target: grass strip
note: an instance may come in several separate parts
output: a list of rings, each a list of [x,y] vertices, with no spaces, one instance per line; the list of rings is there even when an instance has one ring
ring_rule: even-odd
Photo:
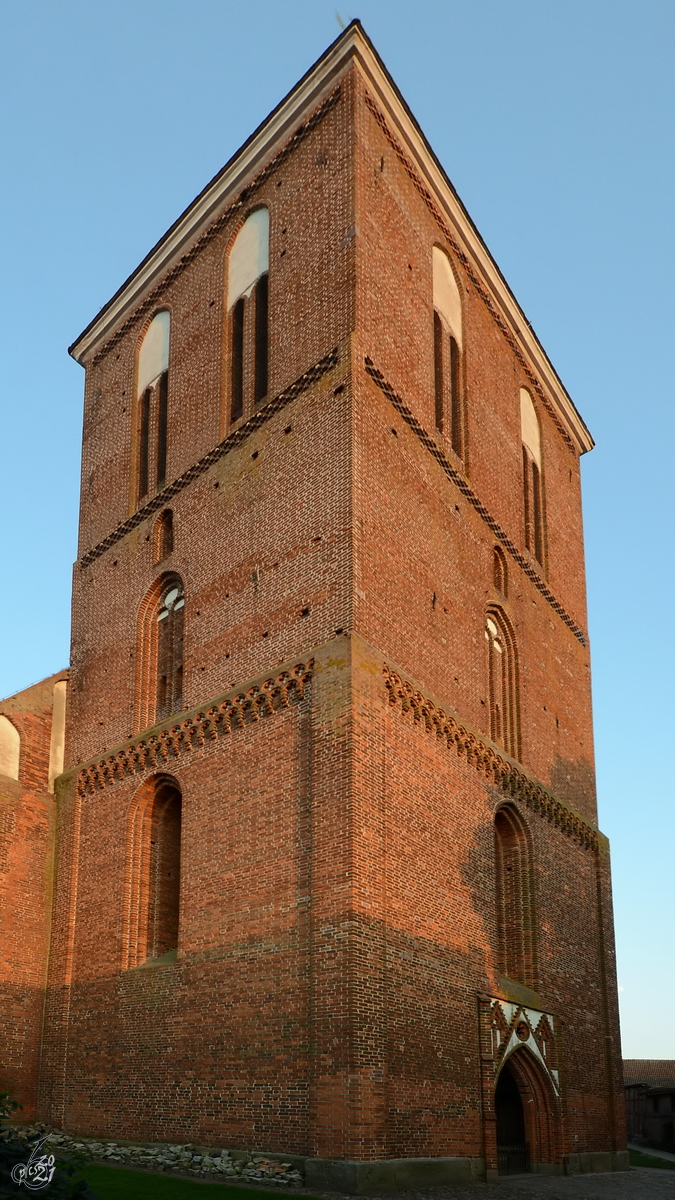
[[[631,1149],[629,1152],[631,1166],[657,1168],[655,1169],[675,1170],[675,1161],[673,1161],[648,1155]]]
[[[318,1200],[312,1197],[299,1196],[295,1193],[288,1193],[283,1189],[244,1188],[218,1181],[194,1180],[147,1172],[141,1172],[94,1163],[88,1163],[82,1167],[81,1173],[99,1200],[180,1200],[205,1200],[204,1189],[210,1186],[219,1187],[222,1200],[253,1200],[256,1196],[270,1200],[271,1196],[283,1194],[289,1200]]]

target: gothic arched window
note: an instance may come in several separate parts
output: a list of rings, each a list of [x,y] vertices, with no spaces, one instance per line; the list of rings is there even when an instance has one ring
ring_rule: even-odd
[[[230,421],[236,421],[267,395],[269,368],[269,312],[268,295],[269,261],[269,212],[265,207],[251,213],[236,236],[228,255],[227,319],[230,360]]]
[[[164,720],[183,708],[183,639],[185,598],[182,581],[178,575],[170,573],[158,579],[146,596],[142,606],[139,623],[137,697],[137,726],[139,730]]]
[[[502,746],[514,758],[519,758],[519,708],[517,663],[515,641],[509,624],[504,613],[499,608],[492,608],[487,612],[485,626],[485,637],[487,653],[488,694],[490,734],[493,741]]]
[[[157,695],[156,720],[160,721],[182,709],[183,678],[183,633],[184,597],[182,585],[178,579],[172,579],[161,598],[157,620],[158,627],[157,642]]]
[[[153,491],[161,489],[166,481],[168,425],[168,378],[170,331],[170,313],[163,310],[156,313],[144,333],[138,353],[136,386],[137,464],[137,498],[140,502]]]
[[[533,866],[529,835],[514,805],[505,805],[499,809],[495,817],[495,852],[498,938],[499,944],[499,968],[507,977],[528,987],[536,987],[536,961]]]
[[[128,900],[123,967],[130,968],[177,950],[179,927],[182,796],[176,780],[168,776],[156,776],[147,781],[141,789],[129,815],[129,852],[127,896]]]
[[[447,254],[435,245],[433,251],[434,358],[436,427],[448,441],[457,455],[463,456],[463,435],[461,375],[462,329],[462,313],[459,289]]]
[[[524,505],[525,523],[525,545],[540,565],[544,566],[544,512],[541,465],[541,440],[539,422],[530,393],[524,388],[520,388],[521,432],[523,467]]]

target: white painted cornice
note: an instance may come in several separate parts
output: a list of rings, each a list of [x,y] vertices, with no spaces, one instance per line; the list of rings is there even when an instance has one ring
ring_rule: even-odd
[[[594,441],[525,315],[405,101],[358,21],[352,22],[183,213],[68,350],[85,367],[127,317],[228,206],[284,144],[299,125],[351,66],[356,65],[365,79],[372,97],[381,109],[392,132],[418,172],[440,212],[495,303],[575,445],[581,453],[591,449]]]

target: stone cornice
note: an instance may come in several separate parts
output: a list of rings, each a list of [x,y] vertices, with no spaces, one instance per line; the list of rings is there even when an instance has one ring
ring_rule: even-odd
[[[335,348],[310,368],[288,388],[262,406],[249,418],[229,434],[222,441],[113,530],[106,538],[83,554],[80,560],[80,567],[86,567],[157,511],[178,493],[242,443],[257,429],[336,366],[338,362],[338,349]]]
[[[300,701],[312,674],[313,660],[308,660],[250,686],[228,692],[208,705],[182,714],[178,722],[167,722],[139,735],[104,757],[84,765],[77,770],[76,786],[79,796],[92,794],[128,777],[147,772],[165,769],[175,760],[197,749],[201,749],[236,729],[242,728],[289,706],[291,700]]]
[[[453,749],[486,778],[488,782],[503,794],[519,801],[573,838],[581,845],[597,853],[599,847],[598,830],[546,789],[542,784],[531,778],[517,765],[479,735],[469,730],[454,717],[436,705],[397,673],[385,665],[383,672],[390,705],[404,714],[411,714],[414,722],[421,728]]]
[[[586,638],[583,632],[567,612],[529,561],[523,556],[475,494],[460,472],[453,466],[442,450],[428,433],[370,359],[366,355],[365,368],[367,373],[384,393],[418,438],[439,464],[448,478],[452,480],[520,567],[559,616],[582,644],[586,646]]]
[[[367,83],[373,109],[379,112],[388,134],[415,172],[434,209],[439,213],[461,254],[465,254],[493,309],[516,342],[525,360],[567,434],[581,453],[592,448],[594,441],[472,220],[383,63],[358,21],[354,21],[336,40],[174,224],[70,348],[70,352],[83,366],[101,349],[130,314],[180,261],[197,252],[202,238],[235,203],[249,202],[250,193],[244,196],[241,189],[256,185],[279,163],[275,156],[290,153],[297,137],[305,137],[311,123],[324,115],[324,104],[339,98],[334,85],[355,64]]]

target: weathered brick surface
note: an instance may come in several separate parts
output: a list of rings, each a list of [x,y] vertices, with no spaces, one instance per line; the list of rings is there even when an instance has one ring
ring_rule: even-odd
[[[0,1090],[8,1088],[25,1109],[21,1115],[30,1121],[35,1113],[40,1042],[50,923],[55,805],[53,793],[48,792],[48,780],[54,684],[67,676],[63,671],[0,702],[0,713],[11,721],[21,738],[18,780],[0,775],[0,1010]]]
[[[72,690],[65,773],[59,784],[59,851],[41,1087],[41,1114],[73,1131],[162,1140],[211,1140],[329,1158],[484,1157],[494,1167],[493,1053],[483,1024],[486,998],[511,995],[498,969],[494,812],[509,797],[529,834],[537,936],[537,984],[527,1003],[552,1015],[562,1082],[562,1105],[551,1104],[555,1155],[622,1148],[620,1072],[607,848],[596,826],[578,457],[470,260],[463,263],[367,100],[363,76],[350,66],[322,118],[248,195],[156,298],[171,311],[169,482],[214,447],[227,432],[228,366],[223,304],[226,251],[248,209],[265,202],[270,209],[270,396],[275,397],[336,348],[336,361],[233,448],[173,495],[174,551],[160,566],[153,562],[153,515],[74,570]],[[134,360],[148,305],[87,368],[80,559],[130,514]],[[183,796],[180,929],[177,962],[124,970],[133,874],[130,817],[144,782],[159,770],[177,781]],[[139,613],[163,570],[179,573],[185,586],[184,730],[136,730]],[[457,273],[463,305],[466,458],[462,464],[434,433],[432,247],[448,249]],[[498,601],[510,618],[518,653],[522,748],[518,765],[489,741],[485,608]],[[547,517],[547,579],[537,582],[524,543],[519,387],[531,388],[541,421]],[[507,601],[493,589],[494,522],[510,540]],[[311,680],[266,708],[258,700],[298,663]],[[449,478],[422,431],[437,440],[458,478]],[[208,723],[227,692],[229,731]]]

